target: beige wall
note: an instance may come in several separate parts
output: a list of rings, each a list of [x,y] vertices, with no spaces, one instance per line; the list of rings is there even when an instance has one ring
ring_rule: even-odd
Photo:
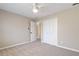
[[[79,51],[79,7],[74,7],[69,9],[68,9],[55,14],[51,16],[49,16],[45,18],[41,19],[41,23],[43,19],[44,20],[48,20],[47,19],[49,20],[50,18],[53,19],[53,17],[57,17],[57,36],[58,44],[57,45],[70,48],[74,49],[78,49]]]
[[[12,45],[19,44],[20,43],[29,42],[30,38],[29,35],[30,37],[29,30],[28,29],[30,20],[25,17],[18,15],[8,12],[1,10],[0,11],[0,48],[6,47]]]
[[[69,47],[70,48],[79,49],[79,7],[74,7],[76,8],[72,8],[64,11],[60,13],[59,12],[58,19],[58,42],[59,40],[58,44],[62,46]]]

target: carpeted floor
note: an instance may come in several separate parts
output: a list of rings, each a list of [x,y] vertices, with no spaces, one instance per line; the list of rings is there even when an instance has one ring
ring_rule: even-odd
[[[0,52],[0,56],[79,56],[79,53],[68,50],[60,48],[46,44],[40,42],[40,41],[37,41],[27,44],[22,45],[11,48],[2,50]]]

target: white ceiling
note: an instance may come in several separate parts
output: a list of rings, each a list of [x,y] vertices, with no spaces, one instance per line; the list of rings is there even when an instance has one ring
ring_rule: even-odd
[[[44,6],[42,7],[44,8],[40,8],[39,12],[35,14],[32,12],[32,4],[34,3],[0,3],[0,9],[6,10],[12,12],[16,13],[17,14],[18,14],[28,17],[32,19],[36,19],[47,16],[52,14],[52,15],[57,12],[67,9],[72,7],[72,3],[41,3],[40,5]]]

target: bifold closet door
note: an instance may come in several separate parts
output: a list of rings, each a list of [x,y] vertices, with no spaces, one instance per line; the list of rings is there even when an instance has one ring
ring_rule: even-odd
[[[51,18],[53,19],[47,19],[43,21],[43,34],[42,32],[43,36],[42,34],[43,38],[42,41],[49,44],[56,45],[57,45],[57,19],[55,18]]]

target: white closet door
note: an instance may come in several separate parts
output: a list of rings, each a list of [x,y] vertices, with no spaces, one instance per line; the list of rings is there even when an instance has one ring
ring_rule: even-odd
[[[57,19],[55,18],[51,19],[48,19],[43,21],[43,42],[54,45],[57,45]]]
[[[32,21],[31,21],[30,25],[30,29],[31,37],[31,42],[36,40],[36,23]]]

